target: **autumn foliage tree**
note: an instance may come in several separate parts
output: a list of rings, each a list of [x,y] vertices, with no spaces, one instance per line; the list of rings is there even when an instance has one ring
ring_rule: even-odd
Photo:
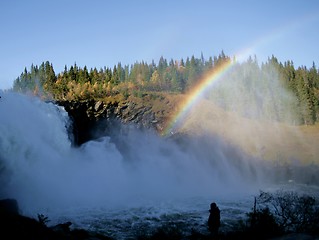
[[[32,64],[29,71],[26,67],[19,77],[14,81],[13,90],[39,96],[45,99],[81,100],[91,98],[102,98],[121,94],[126,97],[133,95],[138,96],[140,92],[186,93],[199,83],[203,77],[209,73],[219,69],[224,64],[231,64],[234,70],[227,75],[227,79],[206,96],[224,109],[230,111],[236,111],[245,117],[254,118],[264,118],[277,121],[286,121],[291,113],[295,114],[293,124],[313,124],[318,121],[319,111],[319,74],[315,64],[309,69],[303,66],[295,68],[292,61],[281,63],[273,55],[266,63],[259,64],[256,57],[249,57],[246,61],[239,63],[229,57],[222,51],[218,56],[210,57],[206,60],[202,53],[199,59],[193,56],[178,60],[160,58],[157,64],[153,61],[149,64],[144,61],[123,66],[120,62],[112,67],[96,68],[79,67],[76,63],[69,67],[65,66],[64,71],[56,74],[51,63],[47,61],[38,66]],[[289,94],[284,95],[280,91],[283,87]],[[240,101],[235,97],[240,96]],[[275,83],[274,79],[280,80]],[[232,94],[229,94],[231,88]]]

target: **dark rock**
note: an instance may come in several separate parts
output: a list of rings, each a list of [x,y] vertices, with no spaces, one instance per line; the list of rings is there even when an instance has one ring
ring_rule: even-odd
[[[58,235],[48,228],[34,219],[20,215],[15,213],[10,212],[3,213],[3,211],[0,215],[0,239],[37,239],[50,240],[65,239],[58,236]]]
[[[90,140],[99,138],[106,135],[110,135],[111,127],[114,121],[123,124],[134,124],[137,128],[157,130],[161,130],[161,120],[156,118],[156,114],[152,111],[152,107],[128,101],[118,102],[104,102],[100,100],[85,100],[81,101],[59,101],[57,104],[64,107],[73,122],[73,136],[75,145],[80,145]],[[111,124],[110,126],[106,126],[105,124]]]
[[[106,236],[92,233],[83,229],[77,229],[71,230],[70,227],[72,223],[70,222],[59,224],[53,227],[48,227],[44,224],[32,218],[27,217],[19,214],[18,209],[18,202],[14,199],[5,199],[0,201],[0,206],[1,210],[0,215],[0,239],[8,239],[41,240],[94,240],[92,239],[101,240],[111,240]]]
[[[55,232],[63,234],[68,235],[71,233],[70,227],[72,224],[71,222],[68,222],[64,223],[58,224],[50,228]]]
[[[19,209],[17,201],[14,199],[2,199],[4,200],[0,200],[0,214],[19,214]]]

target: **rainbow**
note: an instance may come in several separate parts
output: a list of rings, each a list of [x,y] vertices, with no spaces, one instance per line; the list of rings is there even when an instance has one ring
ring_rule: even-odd
[[[162,131],[162,135],[167,135],[175,132],[175,130],[182,126],[183,122],[188,114],[192,108],[198,101],[202,97],[204,92],[209,89],[225,75],[235,65],[236,61],[228,61],[218,67],[214,67],[214,69],[208,74],[199,81],[198,85],[193,88],[186,99],[183,103],[179,105],[177,110],[169,119],[166,126]],[[245,48],[235,54],[236,58],[239,62],[244,61],[249,56],[256,52],[259,48],[263,48],[271,42],[273,42],[283,37],[286,33],[292,32],[310,22],[315,22],[318,18],[318,11],[315,11],[314,13],[306,15],[293,21],[294,22],[289,21],[284,25],[278,27],[267,34],[261,36],[254,41]]]
[[[173,133],[182,125],[185,118],[193,107],[199,100],[203,96],[204,92],[211,88],[214,84],[220,80],[226,73],[230,71],[235,64],[236,63],[230,60],[218,66],[214,67],[212,71],[199,80],[199,83],[186,95],[188,96],[184,102],[178,106],[178,110],[170,117],[166,126],[162,131],[162,135],[166,136]]]

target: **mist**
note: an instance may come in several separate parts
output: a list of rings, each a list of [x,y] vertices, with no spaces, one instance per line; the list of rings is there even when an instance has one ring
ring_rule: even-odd
[[[125,205],[141,206],[146,202],[155,202],[176,199],[204,196],[214,197],[221,196],[233,197],[240,194],[256,191],[265,182],[264,173],[260,160],[249,156],[238,148],[227,143],[221,138],[208,135],[199,137],[194,137],[179,135],[167,138],[159,137],[155,132],[140,130],[130,125],[122,126],[122,131],[110,134],[88,142],[78,147],[72,147],[72,141],[68,131],[70,120],[64,109],[51,103],[46,103],[38,99],[10,92],[1,93],[2,98],[0,103],[1,121],[0,127],[1,139],[0,144],[1,176],[0,180],[1,188],[0,197],[17,199],[21,208],[25,213],[34,214],[45,209],[51,211],[72,206],[93,207],[103,206],[111,207]]]
[[[225,141],[236,146],[249,155],[271,162],[292,164],[317,163],[316,157],[319,153],[313,146],[316,139],[309,134],[304,134],[311,131],[311,126],[309,126],[309,130],[305,132],[305,127],[300,127],[300,120],[298,116],[298,111],[303,107],[298,105],[297,96],[284,85],[276,68],[269,63],[259,65],[256,60],[249,60],[244,63],[234,63],[230,70],[214,83],[211,88],[206,90],[203,98],[198,100],[197,104],[193,108],[185,119],[184,123],[179,130],[185,132],[195,135],[206,133],[219,136]]]
[[[268,63],[258,64],[257,59],[250,59],[243,63],[234,63],[231,70],[209,91],[209,99],[227,111],[235,112],[241,116],[244,117],[261,121],[281,122],[291,124],[295,124],[298,122],[297,117],[297,98],[284,84],[276,67],[269,61]]]
[[[59,219],[71,221],[85,228],[91,226],[96,231],[106,231],[105,222],[112,233],[118,232],[120,227],[119,238],[125,239],[124,231],[135,224],[138,231],[140,225],[145,226],[145,222],[157,225],[166,218],[179,219],[189,226],[197,225],[206,230],[207,209],[211,201],[217,201],[223,213],[222,220],[230,224],[234,219],[239,218],[252,207],[253,197],[261,190],[291,187],[310,191],[311,186],[319,186],[318,167],[315,158],[319,153],[315,145],[312,149],[313,139],[308,138],[296,124],[295,97],[281,85],[278,73],[269,66],[263,66],[265,75],[256,75],[258,65],[236,65],[221,79],[195,104],[178,129],[174,129],[174,134],[162,137],[154,130],[140,128],[133,124],[124,124],[119,121],[109,119],[99,121],[90,134],[93,139],[78,146],[73,142],[72,128],[73,122],[64,108],[51,102],[44,102],[38,98],[7,91],[0,92],[0,198],[13,198],[17,200],[22,214],[33,217],[40,213],[46,214],[57,223]],[[194,214],[192,219],[188,219],[189,213]]]

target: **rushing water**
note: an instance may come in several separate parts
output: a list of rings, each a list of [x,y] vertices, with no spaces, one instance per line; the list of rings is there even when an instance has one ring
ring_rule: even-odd
[[[211,201],[211,197],[202,197],[200,198],[178,199],[173,199],[170,201],[154,201],[137,206],[130,206],[128,205],[114,208],[102,207],[96,208],[72,209],[59,213],[55,221],[59,222],[76,220],[74,227],[78,227],[90,230],[111,236],[117,239],[127,239],[130,237],[134,238],[140,234],[150,234],[157,229],[163,227],[177,228],[187,234],[193,229],[207,235],[207,229],[208,207]],[[234,225],[238,223],[238,220],[246,218],[246,213],[251,210],[254,198],[246,196],[232,201],[228,199],[216,199],[221,212],[221,219],[222,223],[221,230],[224,231],[230,230]]]
[[[210,202],[215,201],[221,209],[222,230],[230,229],[238,220],[245,218],[245,214],[253,208],[253,201],[259,190],[264,189],[272,184],[269,166],[262,161],[248,156],[238,149],[215,136],[181,139],[162,138],[151,132],[137,130],[133,127],[88,142],[79,147],[72,147],[72,137],[69,133],[70,120],[64,109],[51,103],[46,103],[38,99],[10,92],[0,92],[0,170],[1,198],[17,198],[22,213],[36,218],[37,214],[45,214],[50,220],[49,225],[69,221],[76,227],[92,230],[120,239],[147,233],[161,226],[175,226],[188,232],[193,228],[204,233],[207,232],[206,223]]]

